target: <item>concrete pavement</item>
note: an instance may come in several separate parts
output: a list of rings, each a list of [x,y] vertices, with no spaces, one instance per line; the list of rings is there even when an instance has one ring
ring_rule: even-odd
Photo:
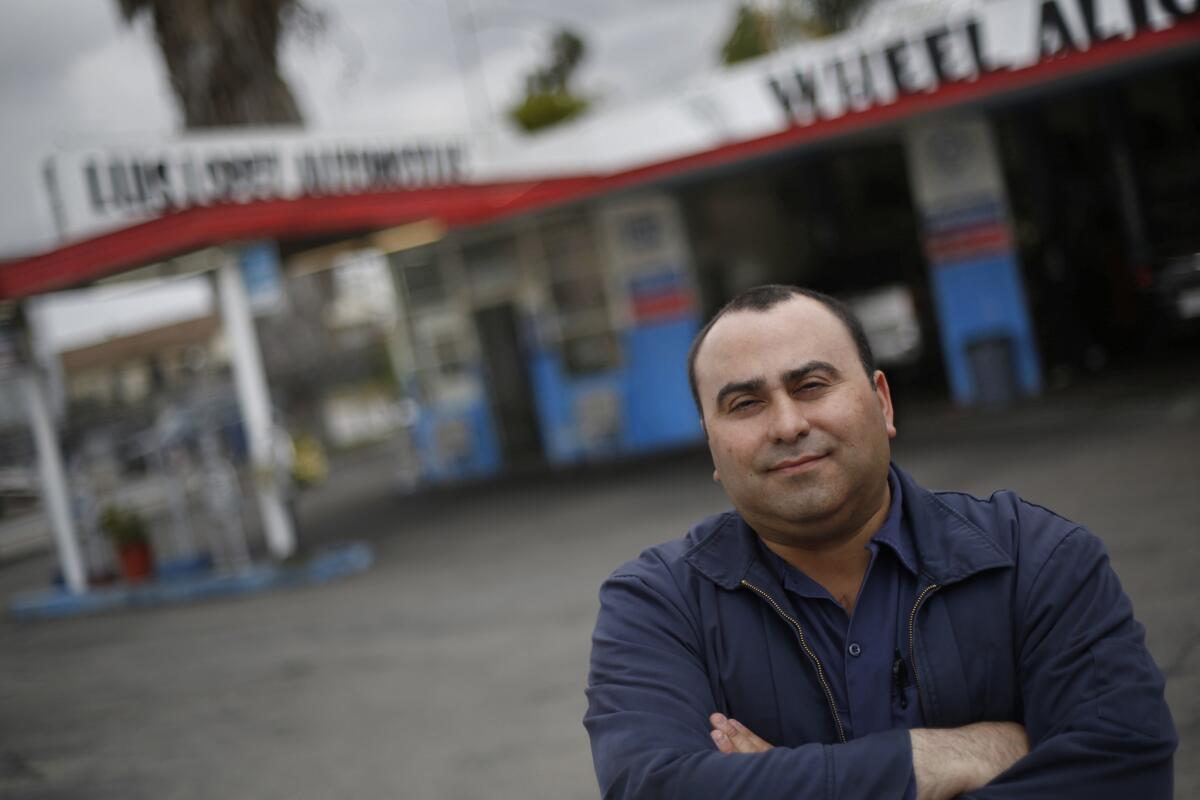
[[[381,449],[349,464],[301,505],[303,535],[308,542],[363,538],[373,543],[378,563],[366,574],[321,586],[189,606],[38,623],[0,621],[0,798],[306,799],[311,798],[596,798],[582,715],[588,645],[598,583],[612,568],[650,544],[681,534],[693,520],[726,506],[700,452],[592,471],[399,500],[390,494],[389,458]],[[1092,528],[1105,540],[1169,684],[1168,695],[1183,741],[1177,760],[1177,797],[1200,796],[1200,530],[1200,373],[1192,368],[1133,374],[1059,393],[1005,415],[967,414],[936,405],[900,406],[897,460],[926,485],[982,493],[1009,487]],[[47,563],[36,559],[0,567],[0,592],[33,587],[45,578]]]

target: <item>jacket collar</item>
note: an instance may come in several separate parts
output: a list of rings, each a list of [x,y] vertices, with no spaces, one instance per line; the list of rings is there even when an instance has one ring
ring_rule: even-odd
[[[978,526],[934,494],[916,484],[912,478],[893,464],[903,487],[905,501],[903,509],[917,552],[922,575],[941,585],[948,585],[987,570],[1014,566],[1014,561]]]
[[[1013,561],[981,529],[932,493],[919,486],[908,475],[893,464],[893,468],[902,486],[902,509],[917,552],[918,565],[922,576],[934,583],[947,585],[989,569],[1013,566]],[[687,551],[684,558],[689,565],[724,589],[736,589],[744,578],[775,583],[774,574],[760,560],[756,541],[757,535],[737,512],[729,512],[714,519],[714,528]]]

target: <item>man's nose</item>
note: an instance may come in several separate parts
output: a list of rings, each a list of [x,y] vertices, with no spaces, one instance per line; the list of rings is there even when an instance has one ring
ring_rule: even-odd
[[[771,410],[769,434],[774,441],[783,442],[792,442],[805,435],[809,432],[810,428],[808,417],[803,406],[794,399],[789,396],[772,403]]]

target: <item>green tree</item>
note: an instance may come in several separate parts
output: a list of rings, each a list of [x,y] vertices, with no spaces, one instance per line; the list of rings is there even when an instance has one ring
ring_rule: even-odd
[[[574,32],[564,28],[557,31],[551,42],[550,53],[546,64],[527,75],[524,98],[509,109],[509,117],[526,133],[533,133],[560,123],[578,115],[588,108],[589,101],[572,90],[571,83],[574,74],[586,55],[586,45],[582,38]]]
[[[167,67],[170,83],[188,129],[236,125],[302,124],[302,115],[291,91],[279,70],[278,55],[283,38],[290,32],[315,33],[324,25],[322,16],[306,7],[301,0],[116,0],[127,24],[144,14],[151,18],[158,47]]]
[[[774,35],[771,17],[767,12],[742,2],[738,7],[733,29],[721,49],[721,60],[724,65],[731,65],[761,56],[775,49]]]
[[[760,56],[796,42],[838,33],[852,26],[875,0],[779,0],[769,8],[744,2],[739,5],[732,29],[721,50],[721,63],[728,65]]]

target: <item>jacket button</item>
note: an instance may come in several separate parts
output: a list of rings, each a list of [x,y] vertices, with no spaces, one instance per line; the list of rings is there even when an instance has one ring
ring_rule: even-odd
[[[859,643],[853,641],[848,647],[848,651],[851,656],[856,657],[861,656],[862,649]]]

